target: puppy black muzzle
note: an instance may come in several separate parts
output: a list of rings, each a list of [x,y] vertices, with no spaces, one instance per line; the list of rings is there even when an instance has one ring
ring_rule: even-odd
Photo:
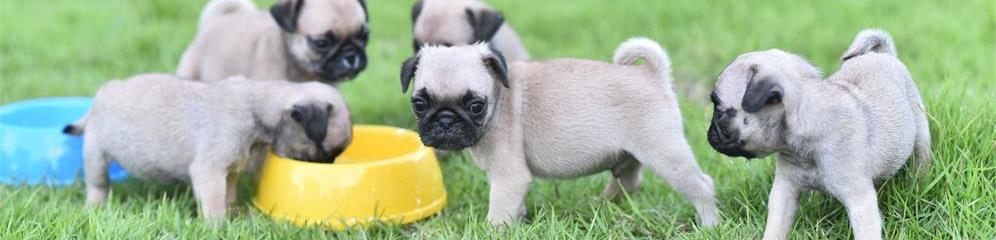
[[[420,138],[425,145],[436,148],[446,150],[458,150],[472,146],[476,143],[478,139],[475,128],[468,120],[449,110],[443,110],[430,118],[419,123]]]
[[[743,149],[745,142],[741,140],[738,131],[729,129],[730,123],[735,116],[735,112],[731,110],[725,111],[718,110],[714,112],[714,116],[707,133],[707,137],[708,141],[713,148],[724,155],[735,157],[755,158],[755,154],[752,153]]]
[[[320,72],[317,73],[323,80],[333,82],[355,78],[360,72],[364,70],[367,64],[367,59],[363,48],[354,44],[348,44],[337,51],[328,53],[324,58],[322,63]]]

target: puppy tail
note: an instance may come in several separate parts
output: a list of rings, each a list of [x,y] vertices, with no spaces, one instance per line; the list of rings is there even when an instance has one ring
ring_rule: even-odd
[[[75,122],[70,124],[68,124],[64,127],[62,131],[64,134],[78,136],[82,135],[84,132],[84,127],[89,116],[90,112],[88,111],[79,119]]]
[[[205,23],[210,22],[214,18],[237,12],[255,10],[256,8],[255,4],[250,0],[212,0],[206,5],[201,14],[199,22],[199,26],[204,26]]]
[[[614,63],[620,65],[635,65],[637,60],[642,59],[646,60],[646,65],[650,67],[661,78],[667,83],[671,84],[671,62],[665,50],[656,42],[644,37],[634,37],[621,44],[616,50],[613,59]]]
[[[888,32],[878,29],[865,29],[858,33],[850,46],[841,57],[841,61],[845,61],[851,58],[856,57],[871,52],[891,55],[897,57],[897,51],[893,40]]]

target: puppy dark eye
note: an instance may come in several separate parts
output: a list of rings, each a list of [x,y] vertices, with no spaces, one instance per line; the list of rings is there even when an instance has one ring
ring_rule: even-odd
[[[357,36],[358,39],[365,42],[369,39],[369,29],[365,27],[364,27]]]
[[[329,40],[324,38],[320,38],[318,39],[309,39],[309,40],[311,44],[315,49],[322,50],[326,50],[332,46],[332,42]]]
[[[442,43],[443,46],[447,47],[451,47],[454,45],[450,43]]]
[[[471,114],[478,115],[483,113],[485,109],[485,105],[486,104],[481,101],[474,101],[468,105],[468,110],[469,110]]]
[[[421,99],[413,99],[412,102],[412,107],[413,111],[417,113],[421,113],[425,111],[429,108],[429,103]]]

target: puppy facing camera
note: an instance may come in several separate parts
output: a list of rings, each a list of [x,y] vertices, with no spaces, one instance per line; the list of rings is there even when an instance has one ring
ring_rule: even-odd
[[[304,161],[331,162],[351,143],[352,133],[349,111],[338,91],[328,85],[316,82],[298,83],[283,81],[252,81],[238,76],[209,84],[184,80],[166,74],[144,74],[121,81],[110,81],[97,91],[92,107],[81,119],[65,128],[64,132],[83,136],[84,168],[88,205],[99,205],[106,201],[108,190],[107,166],[113,160],[128,170],[130,175],[158,181],[185,181],[191,183],[204,218],[215,221],[224,220],[227,205],[235,201],[238,176],[245,169],[251,159],[263,159],[270,149],[278,155]]]
[[[298,81],[319,80],[329,83],[339,83],[356,77],[368,65],[365,50],[370,33],[365,2],[361,0],[281,0],[270,7],[268,11],[257,9],[251,0],[211,0],[201,14],[198,33],[181,58],[176,74],[182,78],[209,81],[217,81],[227,77],[241,75],[253,79],[286,79]]]
[[[841,58],[843,62],[839,70],[826,79],[822,79],[820,70],[799,56],[778,49],[744,54],[736,58],[718,78],[712,100],[715,106],[712,122],[708,131],[708,140],[714,149],[728,156],[751,158],[760,158],[774,154],[778,154],[773,185],[770,193],[765,239],[786,239],[792,225],[801,192],[815,190],[826,192],[844,203],[856,239],[880,239],[882,235],[882,220],[879,212],[874,182],[894,176],[912,154],[918,171],[926,172],[931,162],[929,126],[922,98],[908,70],[898,58],[894,42],[887,32],[871,29],[860,32]]]
[[[424,46],[446,46],[467,45],[479,42],[487,42],[492,44],[497,51],[503,53],[508,60],[527,60],[531,57],[516,33],[509,24],[505,22],[504,14],[482,2],[475,0],[419,0],[414,5],[412,11],[413,48],[416,53]]]
[[[720,222],[711,178],[701,171],[684,136],[682,118],[672,86],[670,62],[666,54],[656,42],[643,38],[635,38],[620,45],[611,63],[574,59],[562,59],[543,61],[508,61],[488,43],[456,46],[427,46],[403,63],[400,76],[402,91],[407,92],[412,85],[411,104],[422,142],[426,145],[449,150],[468,149],[475,163],[487,173],[491,191],[487,219],[491,224],[498,225],[519,220],[526,214],[525,198],[534,177],[568,179],[609,171],[614,175],[602,194],[609,198],[617,198],[623,191],[634,192],[642,179],[641,170],[644,165],[663,178],[693,203],[703,226],[713,226]],[[641,66],[633,65],[640,58],[648,63]]]

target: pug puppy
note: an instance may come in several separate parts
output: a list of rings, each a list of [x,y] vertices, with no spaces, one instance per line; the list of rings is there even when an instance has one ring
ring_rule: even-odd
[[[84,168],[88,205],[95,206],[105,202],[108,192],[107,167],[112,159],[126,168],[131,176],[161,181],[185,181],[191,183],[204,218],[214,222],[222,221],[226,214],[226,207],[235,201],[238,176],[253,154],[265,153],[271,149],[278,155],[306,161],[331,162],[350,144],[352,133],[349,111],[338,91],[327,85],[315,82],[301,83],[282,81],[256,81],[235,77],[211,84],[182,80],[170,75],[160,74],[144,74],[122,81],[111,81],[97,91],[92,107],[84,117],[63,129],[66,134],[83,135]]]
[[[925,172],[931,164],[929,127],[922,99],[908,70],[898,58],[893,41],[885,31],[870,29],[860,32],[843,56],[841,68],[827,79],[822,79],[820,70],[801,57],[777,49],[741,55],[729,65],[719,77],[712,98],[715,107],[712,122],[708,131],[708,139],[713,148],[726,155],[751,159],[778,153],[773,184],[769,197],[767,225],[764,234],[764,239],[786,239],[793,222],[800,193],[811,190],[823,191],[840,200],[845,206],[856,239],[882,239],[882,221],[877,203],[874,181],[886,179],[895,174],[913,153],[919,171]]]
[[[711,178],[701,171],[684,136],[682,118],[672,86],[669,59],[657,43],[645,38],[636,38],[623,43],[616,51],[613,64],[587,60],[563,59],[538,62],[526,61],[507,62],[498,50],[491,49],[487,43],[449,47],[428,46],[404,63],[401,72],[401,89],[405,93],[413,80],[412,106],[422,143],[443,150],[468,149],[476,164],[487,173],[490,186],[490,200],[487,218],[492,225],[499,225],[520,219],[526,212],[524,200],[534,177],[564,179],[574,178],[610,170],[614,176],[603,192],[604,196],[614,198],[624,191],[635,191],[641,180],[641,169],[645,165],[663,178],[692,202],[703,225],[712,226],[720,222]],[[639,58],[648,62],[643,66],[633,66]]]
[[[289,79],[297,81],[320,80],[329,83],[339,83],[353,78],[367,66],[367,59],[364,50],[369,38],[368,18],[364,0],[282,0],[271,6],[268,12],[258,10],[250,0],[213,0],[206,5],[201,15],[198,33],[181,58],[176,74],[182,78],[209,81],[217,81],[231,76],[242,75],[252,79]]]
[[[473,44],[479,42],[489,42],[509,60],[527,60],[531,57],[516,33],[505,21],[502,13],[482,2],[474,0],[418,0],[412,8],[413,35],[414,39],[413,46],[416,53],[424,45],[437,45],[448,46]]]

